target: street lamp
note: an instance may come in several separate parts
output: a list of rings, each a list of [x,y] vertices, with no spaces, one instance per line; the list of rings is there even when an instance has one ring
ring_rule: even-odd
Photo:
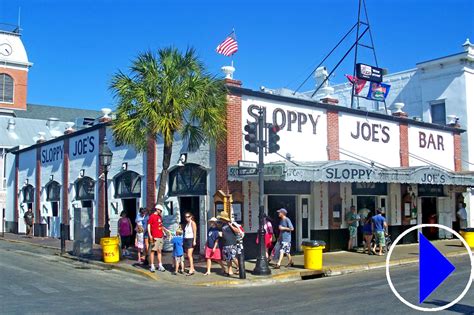
[[[108,144],[106,137],[105,136],[99,152],[99,162],[103,169],[104,176],[105,198],[105,213],[104,236],[106,237],[110,237],[110,226],[109,221],[108,202],[108,198],[107,179],[108,169],[111,164],[113,154],[107,144]]]

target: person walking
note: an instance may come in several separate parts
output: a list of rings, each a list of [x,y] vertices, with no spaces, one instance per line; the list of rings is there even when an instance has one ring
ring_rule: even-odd
[[[136,217],[135,221],[137,225],[141,224],[144,230],[143,236],[144,244],[144,262],[146,265],[147,261],[147,257],[149,253],[149,243],[148,224],[149,216],[148,212],[150,212],[145,208],[140,208],[139,212]]]
[[[292,267],[294,264],[290,253],[291,251],[291,234],[294,229],[293,225],[291,221],[287,216],[287,209],[282,208],[277,211],[280,220],[279,227],[280,233],[279,237],[280,247],[280,253],[278,261],[274,269],[280,269],[281,264],[282,260],[285,255],[288,257],[288,263],[285,267]]]
[[[150,258],[150,271],[154,273],[156,269],[154,263],[154,253],[157,252],[158,270],[164,272],[165,270],[162,264],[162,252],[164,241],[163,242],[164,232],[170,233],[170,231],[163,226],[162,214],[163,210],[163,206],[159,204],[155,206],[154,212],[150,216],[148,222],[148,232],[150,245],[151,249]]]
[[[388,227],[386,220],[382,215],[382,211],[379,207],[376,211],[376,215],[372,217],[372,228],[375,232],[375,236],[376,244],[379,248],[378,254],[376,255],[382,256],[383,254],[383,250],[385,246],[385,236],[386,230]]]
[[[457,216],[459,220],[460,224],[460,229],[466,229],[467,227],[467,217],[466,204],[464,203],[459,203],[459,209],[457,212]]]
[[[142,254],[144,249],[144,229],[141,223],[138,223],[136,229],[135,246],[137,250],[138,254],[137,262],[142,265],[145,254],[142,258]]]
[[[221,231],[219,235],[222,241],[222,256],[225,261],[227,266],[226,275],[231,276],[233,275],[232,262],[239,266],[238,261],[236,258],[237,254],[237,236],[240,232],[238,228],[231,224],[231,219],[226,215],[224,214],[217,217],[222,223],[222,227]]]
[[[187,276],[192,276],[195,272],[193,256],[194,248],[197,244],[197,226],[194,220],[194,216],[190,213],[186,211],[185,216],[186,224],[184,234],[184,249],[188,258],[190,266],[188,271]]]
[[[25,211],[24,218],[24,222],[26,226],[26,236],[30,238],[34,237],[33,236],[33,230],[34,218],[34,214],[31,207],[30,206],[26,212]]]
[[[204,275],[211,275],[212,260],[217,261],[225,273],[225,268],[222,262],[222,258],[221,251],[219,245],[219,230],[217,227],[217,218],[213,217],[209,220],[210,226],[208,230],[205,252],[206,264],[207,269]]]
[[[171,232],[169,232],[170,238],[171,238],[171,242],[173,245],[173,257],[175,265],[175,270],[173,273],[175,276],[178,272],[180,273],[184,273],[185,268],[184,263],[184,252],[183,243],[184,241],[183,236],[183,232],[181,228],[182,227],[178,227],[176,231],[176,234],[173,238]],[[181,271],[180,269],[181,266]]]
[[[133,229],[132,224],[130,220],[127,216],[127,215],[126,211],[122,211],[120,214],[120,218],[118,221],[118,229],[121,240],[122,250],[122,256],[126,257],[130,255],[130,254],[127,249],[131,246],[131,238],[133,233]]]
[[[264,229],[265,233],[264,238],[264,242],[266,250],[266,258],[269,259],[269,254],[268,252],[272,245],[273,241],[273,235],[274,235],[273,231],[273,227],[271,221],[271,219],[266,215],[265,214],[264,221]],[[259,238],[257,234],[256,243],[257,244],[259,244]]]
[[[363,228],[363,234],[365,243],[364,246],[366,247],[368,255],[373,255],[371,244],[373,236],[372,221],[372,214],[373,213],[369,212],[366,217],[364,221]]]
[[[357,228],[360,217],[357,215],[355,206],[351,206],[350,208],[350,212],[347,213],[346,217],[346,221],[348,225],[349,233],[348,248],[349,252],[353,250],[353,245],[355,241],[357,234]]]

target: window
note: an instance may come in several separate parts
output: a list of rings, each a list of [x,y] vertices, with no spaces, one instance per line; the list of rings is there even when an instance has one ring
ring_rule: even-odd
[[[14,82],[12,77],[6,74],[0,74],[0,102],[7,103],[13,103],[14,86]]]
[[[437,124],[445,125],[446,123],[446,112],[445,105],[444,101],[440,103],[431,104],[431,117],[432,123]]]
[[[207,173],[205,169],[198,165],[189,163],[183,166],[178,167],[171,171],[169,177],[169,196],[186,195],[190,196],[203,195],[207,195]]]
[[[139,174],[135,172],[131,171],[125,171],[115,176],[114,180],[115,192],[115,198],[139,198],[141,195],[141,178]]]

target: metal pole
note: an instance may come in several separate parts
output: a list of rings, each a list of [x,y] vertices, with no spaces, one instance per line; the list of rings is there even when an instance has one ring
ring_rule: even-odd
[[[4,237],[5,231],[5,208],[3,208],[2,211],[2,237]]]
[[[60,225],[60,239],[61,255],[65,254],[66,250],[65,251],[66,243],[65,245],[66,240],[65,225],[66,224],[62,223]]]
[[[110,237],[110,226],[109,221],[108,202],[108,196],[107,181],[107,177],[108,173],[107,166],[105,166],[104,171],[104,179],[105,199],[105,216],[104,235],[106,237]]]
[[[358,51],[359,39],[360,24],[361,24],[360,20],[361,6],[361,1],[363,0],[359,0],[358,11],[357,30],[355,50],[354,60],[353,73],[353,77],[356,82],[356,68]],[[354,99],[355,85],[355,81],[352,85],[351,102],[351,108],[354,108],[354,104],[353,103]]]
[[[265,123],[263,114],[263,110],[261,107],[259,110],[258,126],[259,130],[258,134],[259,142],[258,148],[259,161],[258,165],[259,185],[259,227],[258,231],[259,247],[259,254],[256,261],[256,265],[253,271],[253,275],[267,275],[271,274],[271,270],[270,270],[266,256],[266,249],[264,239],[265,234],[264,225],[264,158],[264,150],[265,146],[264,137],[264,127]]]

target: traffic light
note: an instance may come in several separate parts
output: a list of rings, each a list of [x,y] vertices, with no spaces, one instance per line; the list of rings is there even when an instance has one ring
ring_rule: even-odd
[[[244,130],[248,133],[245,135],[245,139],[248,143],[245,146],[245,150],[258,154],[258,136],[257,138],[258,130],[258,124],[255,122],[251,123],[249,122],[244,128]]]
[[[280,137],[277,133],[280,131],[280,127],[277,125],[272,125],[268,127],[268,152],[271,153],[275,153],[279,151],[280,147],[278,144],[279,139],[280,141]]]

